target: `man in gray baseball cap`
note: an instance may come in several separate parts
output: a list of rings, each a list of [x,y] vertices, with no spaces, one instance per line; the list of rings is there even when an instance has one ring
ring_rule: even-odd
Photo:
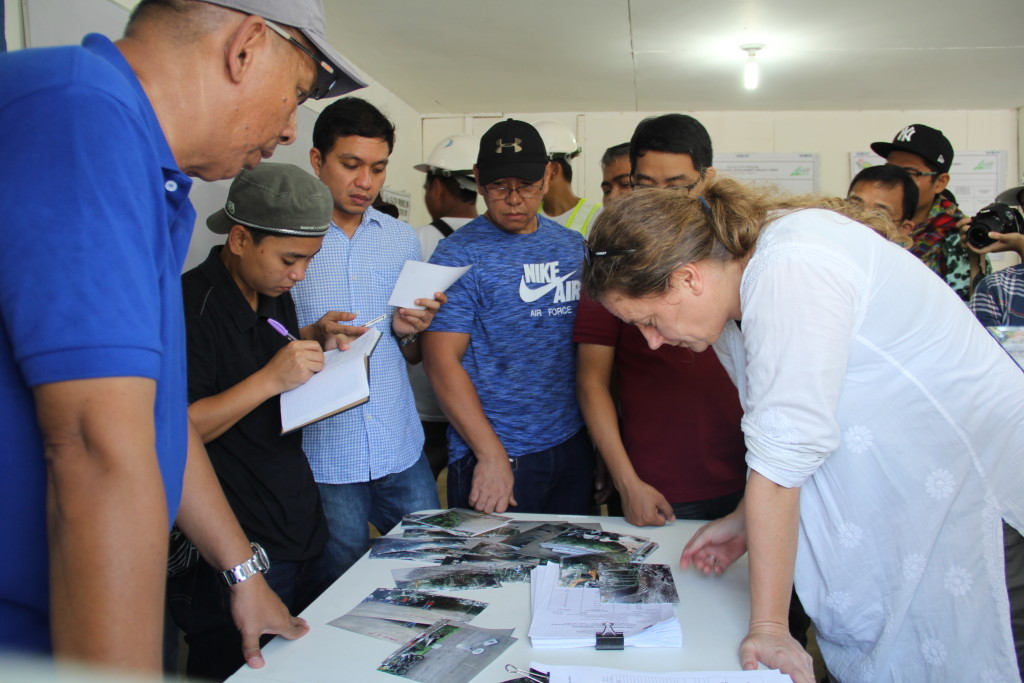
[[[229,506],[188,415],[185,336],[180,277],[196,216],[188,198],[193,176],[209,180],[231,178],[271,157],[278,145],[294,142],[296,108],[306,98],[336,96],[363,83],[326,40],[320,0],[229,1],[143,0],[135,7],[120,41],[91,33],[80,45],[0,53],[0,126],[19,132],[0,139],[0,206],[6,207],[0,233],[12,247],[0,270],[12,274],[29,265],[34,277],[5,278],[0,343],[0,422],[7,443],[1,458],[0,498],[19,514],[1,516],[0,533],[18,553],[17,560],[0,566],[0,649],[31,652],[137,672],[160,671],[169,527],[175,521],[214,570],[243,572],[259,559]],[[294,639],[307,631],[258,573],[228,589],[244,656],[250,666],[261,666],[260,635],[277,633]]]
[[[300,330],[289,289],[304,277],[307,264],[320,249],[334,207],[329,189],[314,176],[292,165],[266,162],[239,175],[232,183],[225,206],[206,220],[212,232],[228,235],[224,245],[212,248],[206,261],[182,276],[188,352],[188,414],[208,452],[211,463],[231,507],[248,539],[263,551],[256,568],[293,614],[299,614],[331,582],[318,561],[327,539],[327,525],[316,483],[302,448],[302,430],[281,434],[279,394],[302,384],[323,367],[324,353],[317,339],[335,316]],[[167,595],[169,612],[188,642],[187,676],[216,680],[227,678],[244,663],[242,643],[230,610],[232,587],[257,576],[253,573],[231,574],[192,554],[192,562],[178,562],[169,573]]]
[[[280,34],[278,24],[283,24],[298,30],[315,47],[312,51],[285,31],[282,35],[285,39],[293,41],[296,47],[310,56],[317,64],[317,84],[310,94],[313,99],[338,96],[366,86],[366,82],[359,77],[353,68],[328,42],[325,36],[325,24],[321,2],[317,0],[206,0],[211,3],[236,10],[247,14],[261,16],[271,28]]]

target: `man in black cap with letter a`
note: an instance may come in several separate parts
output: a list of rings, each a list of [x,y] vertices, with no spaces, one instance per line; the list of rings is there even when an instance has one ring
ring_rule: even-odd
[[[425,369],[449,421],[448,504],[469,507],[485,512],[519,511],[555,513],[588,513],[594,457],[577,405],[575,389],[575,355],[572,333],[580,291],[583,245],[581,235],[537,214],[546,189],[547,154],[539,132],[528,123],[510,119],[495,125],[482,136],[474,174],[487,211],[439,243],[430,262],[450,266],[473,265],[448,291],[449,302],[436,315],[423,340]]]

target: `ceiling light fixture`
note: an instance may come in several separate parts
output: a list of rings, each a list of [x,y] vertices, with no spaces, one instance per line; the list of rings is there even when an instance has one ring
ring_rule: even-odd
[[[743,79],[744,87],[748,90],[753,90],[757,88],[759,83],[759,63],[757,62],[756,55],[765,46],[762,44],[746,44],[739,47],[747,53],[748,57],[744,66]]]

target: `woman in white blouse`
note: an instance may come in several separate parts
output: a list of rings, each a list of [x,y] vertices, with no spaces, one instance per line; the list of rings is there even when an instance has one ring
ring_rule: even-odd
[[[591,231],[583,283],[618,318],[639,326],[652,348],[668,343],[702,351],[712,345],[739,388],[750,472],[744,502],[734,514],[705,526],[688,544],[680,564],[719,574],[745,551],[750,551],[751,622],[740,650],[743,668],[755,668],[757,660],[791,674],[797,683],[814,681],[810,658],[787,632],[787,610],[792,584],[816,627],[818,642],[831,674],[839,681],[987,681],[1019,679],[1003,555],[1003,521],[1020,530],[1024,521],[1024,375],[943,281],[885,235],[893,234],[888,219],[833,200],[784,198],[725,179],[711,183],[697,200],[669,190],[639,191],[604,210]]]

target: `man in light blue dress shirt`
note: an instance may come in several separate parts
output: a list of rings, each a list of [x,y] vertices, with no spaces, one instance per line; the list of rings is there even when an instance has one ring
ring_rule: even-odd
[[[394,144],[394,126],[377,108],[360,98],[342,98],[323,110],[315,123],[310,157],[314,172],[330,188],[334,201],[332,222],[320,253],[312,260],[304,280],[292,289],[301,326],[319,319],[325,311],[350,311],[357,315],[350,323],[357,327],[385,313],[390,319],[390,334],[385,332],[370,359],[370,401],[305,427],[303,447],[320,489],[331,535],[325,554],[336,577],[349,568],[369,547],[368,522],[385,534],[407,513],[439,507],[435,481],[422,449],[424,438],[404,362],[418,363],[420,359],[418,333],[427,328],[445,298],[416,300],[425,310],[389,307],[388,300],[405,260],[422,260],[417,236],[412,227],[371,207],[386,178],[387,163]]]

